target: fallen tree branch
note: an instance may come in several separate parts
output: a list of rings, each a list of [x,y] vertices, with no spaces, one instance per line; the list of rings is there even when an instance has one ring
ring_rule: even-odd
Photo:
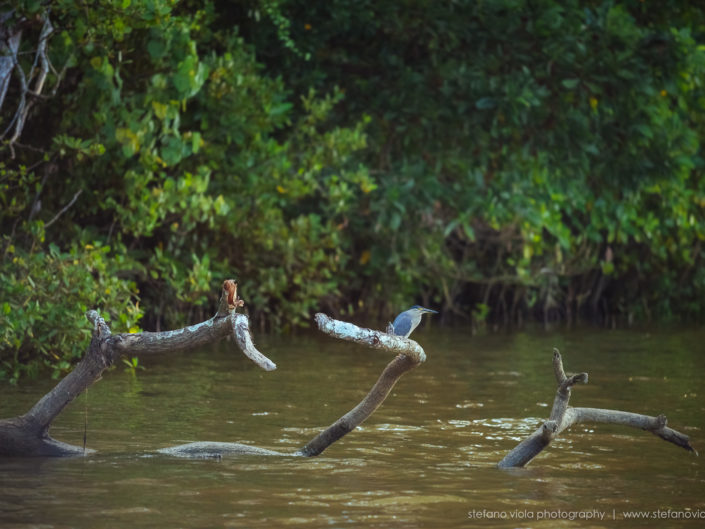
[[[578,383],[587,383],[588,377],[587,372],[569,377],[565,375],[561,356],[558,350],[554,348],[553,357],[554,372],[558,387],[550,417],[537,430],[508,453],[498,464],[499,468],[523,467],[551,443],[553,439],[563,431],[575,424],[583,422],[593,422],[624,425],[649,431],[665,440],[692,452],[697,453],[690,443],[688,436],[666,426],[667,418],[663,415],[655,417],[623,411],[592,408],[576,408],[568,406],[572,386]]]
[[[333,319],[319,312],[314,318],[319,330],[336,338],[354,342],[373,348],[398,354],[385,368],[377,381],[360,403],[309,442],[301,449],[293,453],[282,453],[239,443],[207,442],[198,442],[160,449],[160,453],[173,456],[202,458],[209,457],[221,457],[229,455],[277,455],[310,457],[319,455],[329,446],[353,430],[371,415],[383,402],[402,375],[425,361],[426,357],[424,350],[415,341],[373,330],[359,327],[353,324]]]
[[[75,397],[100,378],[104,370],[115,363],[123,353],[135,355],[181,351],[200,347],[220,340],[228,336],[233,336],[237,344],[247,356],[263,369],[269,371],[276,369],[276,365],[255,348],[250,336],[247,316],[235,312],[236,308],[243,306],[244,302],[237,298],[237,283],[228,279],[224,284],[218,311],[214,317],[204,322],[177,330],[162,332],[146,332],[131,334],[112,334],[104,319],[94,310],[88,311],[86,316],[93,324],[92,339],[87,351],[80,363],[49,392],[45,395],[24,415],[9,419],[0,420],[0,456],[64,456],[84,454],[84,448],[55,441],[49,435],[49,429],[54,419]]]

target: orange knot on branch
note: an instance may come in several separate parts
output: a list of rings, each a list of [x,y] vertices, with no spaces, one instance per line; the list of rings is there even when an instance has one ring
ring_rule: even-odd
[[[234,309],[244,306],[244,300],[238,298],[237,293],[237,283],[234,281],[229,279],[224,281],[223,288],[227,293],[227,301],[229,309]]]

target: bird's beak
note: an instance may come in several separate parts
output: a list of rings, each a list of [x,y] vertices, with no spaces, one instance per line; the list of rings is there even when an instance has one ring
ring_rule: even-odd
[[[424,308],[421,309],[422,313],[438,313],[438,311],[430,309]]]

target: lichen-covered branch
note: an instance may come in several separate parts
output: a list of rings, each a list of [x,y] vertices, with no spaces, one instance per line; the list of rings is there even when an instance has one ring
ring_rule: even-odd
[[[84,454],[83,448],[57,442],[50,437],[48,432],[52,422],[71,401],[89,386],[99,379],[104,370],[115,363],[122,353],[135,355],[181,351],[197,348],[217,341],[231,335],[248,358],[267,371],[276,370],[276,365],[254,347],[249,331],[248,317],[235,312],[235,308],[243,306],[244,302],[237,298],[237,284],[228,279],[224,284],[217,315],[204,322],[177,330],[161,332],[146,332],[131,334],[112,334],[109,327],[96,311],[88,311],[86,315],[94,327],[90,344],[81,362],[48,393],[41,398],[25,415],[0,421],[0,456],[62,456]]]
[[[323,313],[317,313],[314,318],[319,330],[336,338],[353,342],[394,353],[400,353],[410,357],[415,364],[422,363],[426,360],[425,352],[418,343],[410,339],[366,328],[359,327],[351,323],[333,319]]]
[[[665,440],[692,452],[697,453],[691,445],[687,436],[666,426],[666,418],[663,414],[655,417],[623,411],[592,408],[575,408],[568,405],[572,386],[578,382],[587,383],[588,379],[587,373],[583,373],[569,377],[564,373],[561,355],[558,350],[554,348],[553,359],[554,372],[558,386],[549,420],[545,421],[537,430],[508,453],[498,464],[499,468],[521,467],[527,464],[546,447],[550,444],[552,440],[564,430],[577,423],[584,422],[592,422],[624,425],[649,431]]]
[[[276,369],[276,364],[257,350],[253,343],[249,328],[248,320],[246,316],[239,314],[234,314],[229,318],[232,332],[236,342],[244,354],[258,366],[266,371],[272,371]]]

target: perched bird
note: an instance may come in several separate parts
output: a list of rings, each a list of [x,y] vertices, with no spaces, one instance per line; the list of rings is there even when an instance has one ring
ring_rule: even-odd
[[[411,333],[419,324],[424,313],[437,313],[437,311],[425,308],[415,304],[414,306],[398,315],[388,330],[389,333],[407,338]]]

